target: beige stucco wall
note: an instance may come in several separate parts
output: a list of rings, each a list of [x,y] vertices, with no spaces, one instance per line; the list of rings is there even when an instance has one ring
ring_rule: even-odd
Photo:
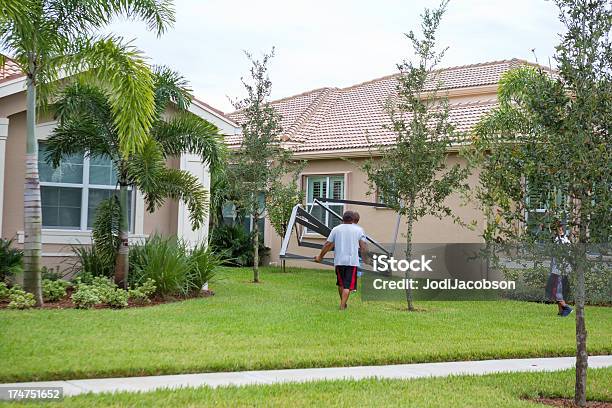
[[[369,191],[367,176],[359,167],[365,159],[352,158],[348,160],[338,159],[316,160],[309,160],[302,174],[302,180],[307,175],[322,175],[345,174],[345,199],[375,202],[375,194],[368,195]],[[472,230],[453,222],[451,218],[439,219],[435,217],[429,216],[422,219],[414,225],[414,243],[439,243],[482,242],[480,235],[482,231],[478,228]],[[394,210],[362,206],[346,205],[344,210],[357,210],[361,215],[360,225],[365,229],[366,233],[382,243],[392,242],[397,216]],[[475,219],[482,227],[483,215],[472,203],[467,203],[458,194],[448,198],[447,203],[464,222],[468,223]],[[266,218],[265,244],[271,248],[271,262],[278,262],[281,240]],[[288,252],[308,256],[314,256],[318,250],[297,246],[294,233]],[[461,158],[455,153],[451,153],[449,160],[449,166],[458,163],[465,165],[465,159]],[[288,261],[289,265],[313,267],[317,265],[311,262],[295,261]],[[404,218],[400,225],[400,234],[397,242],[403,242],[405,238],[402,232],[406,232],[406,223]],[[468,181],[470,185],[475,186],[477,182],[477,173],[471,175]],[[306,238],[311,241],[324,242],[323,237],[313,235]],[[305,189],[305,180],[302,184],[302,189]]]
[[[22,92],[0,99],[0,117],[8,117],[9,121],[5,160],[1,164],[5,169],[3,206],[2,206],[2,227],[0,231],[2,238],[15,238],[16,245],[20,246],[17,241],[18,232],[23,230],[23,197],[25,172],[26,128],[25,99]],[[147,212],[145,206],[143,234],[147,235],[155,233],[170,235],[177,233],[178,211],[178,203],[174,200],[169,200],[154,213]],[[70,267],[73,260],[62,255],[71,254],[71,245],[43,243],[43,265],[54,268],[58,266],[63,270]],[[170,159],[168,164],[175,168],[179,168],[179,159]],[[47,114],[40,117],[39,123],[43,123],[53,119]]]

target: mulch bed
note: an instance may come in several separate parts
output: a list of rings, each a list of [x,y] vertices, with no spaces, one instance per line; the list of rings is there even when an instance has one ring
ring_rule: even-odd
[[[542,397],[535,399],[530,399],[528,400],[545,405],[550,406],[566,408],[575,408],[580,406],[574,404],[573,399],[559,398],[549,398]],[[600,401],[587,401],[586,407],[591,408],[612,408],[612,402]]]
[[[206,290],[196,294],[184,297],[168,297],[156,296],[150,299],[150,302],[136,302],[129,300],[128,303],[128,308],[145,307],[155,306],[168,303],[172,303],[195,298],[209,297],[214,295],[214,292],[210,290]],[[71,299],[72,288],[67,288],[67,297],[54,302],[45,302],[42,308],[45,309],[73,309],[75,306]],[[95,309],[110,309],[109,305],[100,304],[93,307]],[[8,306],[8,302],[0,302],[0,309],[6,309]]]

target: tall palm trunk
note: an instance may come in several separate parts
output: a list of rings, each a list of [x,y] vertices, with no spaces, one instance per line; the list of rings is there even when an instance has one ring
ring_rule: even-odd
[[[259,235],[258,222],[259,218],[257,212],[253,216],[253,251],[254,255],[253,264],[253,275],[254,277],[253,282],[258,284],[259,280],[259,271],[258,267],[259,261]]]
[[[26,164],[24,196],[24,289],[34,295],[37,306],[43,305],[41,286],[41,251],[42,247],[41,238],[41,229],[42,217],[40,187],[38,169],[38,146],[36,136],[36,85],[33,77],[29,76],[27,80],[27,113],[26,117],[27,125]]]
[[[119,287],[127,288],[128,284],[129,262],[129,229],[128,208],[129,204],[128,197],[128,185],[124,182],[120,182],[119,203],[120,201],[121,214],[119,226],[119,239],[120,241],[115,264],[115,282]]]

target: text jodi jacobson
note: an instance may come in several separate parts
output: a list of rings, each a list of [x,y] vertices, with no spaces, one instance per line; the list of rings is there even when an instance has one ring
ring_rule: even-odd
[[[375,290],[403,290],[410,289],[417,290],[421,289],[426,290],[512,290],[516,289],[516,285],[515,281],[490,281],[485,279],[477,280],[441,279],[443,280],[425,279],[423,283],[413,279],[388,280],[380,278],[372,280],[372,285]]]
[[[389,279],[377,278],[372,281],[373,290],[402,290],[411,289],[416,290],[420,289],[425,290],[516,290],[516,282],[503,280],[497,281],[484,279],[474,280],[466,280],[446,278],[447,279],[424,279],[424,281],[408,278],[396,280],[397,279]],[[434,258],[429,258],[424,255],[410,260],[402,259],[397,259],[384,255],[376,256],[375,254],[373,265],[375,272],[433,272],[431,264]]]

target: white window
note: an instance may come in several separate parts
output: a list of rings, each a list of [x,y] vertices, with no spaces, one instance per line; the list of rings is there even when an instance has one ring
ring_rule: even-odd
[[[319,206],[315,206],[313,201],[317,198],[323,198],[344,199],[344,192],[345,184],[344,175],[320,175],[315,176],[307,176],[306,181],[306,185],[307,211],[313,215],[331,229],[342,222]],[[329,208],[341,216],[344,210],[344,204],[327,203]]]
[[[117,175],[110,159],[95,157],[89,158],[83,154],[73,155],[62,160],[59,166],[55,169],[45,161],[45,145],[42,141],[39,145],[39,173],[41,189],[42,215],[42,227],[48,229],[67,229],[85,231],[91,230],[95,217],[95,212],[99,204],[113,195],[118,195]],[[131,227],[132,226],[133,200],[130,193],[128,212]]]
[[[542,227],[548,225],[552,220],[552,213],[556,217],[563,214],[567,207],[568,196],[554,187],[550,188],[545,186],[527,182],[525,198],[527,210],[525,215],[526,217],[528,231],[537,235],[542,231]]]

